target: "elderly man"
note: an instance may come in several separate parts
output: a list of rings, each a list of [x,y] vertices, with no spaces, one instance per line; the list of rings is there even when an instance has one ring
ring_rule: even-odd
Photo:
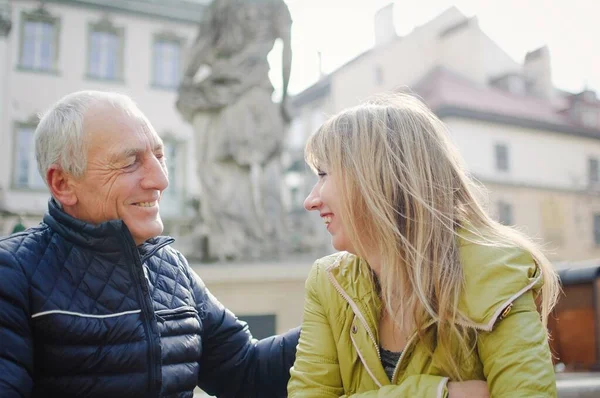
[[[182,255],[169,246],[174,239],[159,236],[164,227],[159,213],[160,198],[168,183],[162,142],[147,119],[128,97],[117,94],[87,91],[68,95],[57,103],[43,116],[35,133],[35,144],[38,167],[52,194],[48,211],[39,226],[0,240],[0,397],[192,397],[196,385],[217,397],[284,397],[290,368],[294,360],[299,330],[259,341],[253,340],[247,326],[221,305],[191,269]]]

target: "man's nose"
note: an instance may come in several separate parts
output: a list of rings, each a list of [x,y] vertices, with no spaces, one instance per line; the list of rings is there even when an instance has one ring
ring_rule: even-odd
[[[143,189],[151,189],[158,190],[162,192],[167,188],[169,184],[167,172],[166,167],[162,162],[155,157],[151,157],[148,161],[147,167],[145,169],[145,175],[142,182]]]
[[[319,209],[322,203],[319,195],[315,187],[310,193],[307,197],[304,202],[304,208],[308,211],[315,210]]]

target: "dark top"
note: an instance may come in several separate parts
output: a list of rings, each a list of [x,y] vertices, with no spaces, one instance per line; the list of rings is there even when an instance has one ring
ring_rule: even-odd
[[[387,375],[391,382],[391,380],[397,364],[401,356],[402,352],[394,352],[390,351],[380,348],[381,360],[382,364]]]

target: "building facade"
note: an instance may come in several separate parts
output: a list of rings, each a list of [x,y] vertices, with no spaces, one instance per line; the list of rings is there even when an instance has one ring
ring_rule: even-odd
[[[600,154],[600,104],[594,92],[568,93],[556,89],[552,83],[549,49],[545,47],[529,52],[522,63],[514,61],[482,31],[475,18],[468,18],[453,7],[403,37],[396,36],[392,21],[392,7],[388,6],[377,14],[376,45],[297,95],[293,100],[296,110],[288,144],[289,186],[291,202],[298,207],[314,182],[314,178],[302,163],[302,148],[307,136],[317,128],[326,117],[381,92],[408,91],[422,98],[448,126],[449,135],[463,156],[470,173],[483,184],[488,194],[487,204],[492,215],[502,222],[517,226],[541,242],[552,260],[577,261],[600,257],[600,200],[598,159]]]

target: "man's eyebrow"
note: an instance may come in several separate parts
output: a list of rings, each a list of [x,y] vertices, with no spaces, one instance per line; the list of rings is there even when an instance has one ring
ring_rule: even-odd
[[[143,153],[143,149],[137,148],[127,148],[123,150],[118,152],[117,152],[110,156],[111,163],[112,162],[116,162],[127,159],[131,157],[136,157],[141,153]]]
[[[127,148],[118,152],[117,152],[110,156],[110,161],[114,163],[127,159],[131,157],[137,157],[145,152],[145,149],[141,148]],[[154,146],[153,151],[154,153],[163,151],[165,149],[161,141]]]

